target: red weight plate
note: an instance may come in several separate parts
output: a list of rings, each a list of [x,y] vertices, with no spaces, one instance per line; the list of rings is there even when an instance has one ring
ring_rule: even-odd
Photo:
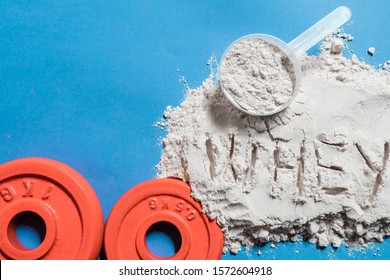
[[[176,179],[167,178],[147,181],[136,186],[131,189],[121,197],[112,210],[108,218],[105,229],[104,245],[107,259],[199,259],[220,259],[222,254],[223,244],[223,235],[221,230],[215,221],[210,221],[208,217],[202,213],[200,204],[193,199],[190,195],[190,187],[185,183]],[[164,258],[157,256],[151,252],[146,243],[146,235],[149,229],[154,225],[161,222],[169,223],[177,228],[181,236],[181,247],[172,257]]]
[[[104,225],[102,210],[98,197],[87,181],[76,171],[70,167],[57,161],[41,158],[26,158],[16,160],[0,165],[0,259],[96,259],[99,254],[102,242]],[[16,230],[20,216],[37,218],[42,221],[43,229],[42,243],[34,249],[29,249],[23,246],[17,237]]]

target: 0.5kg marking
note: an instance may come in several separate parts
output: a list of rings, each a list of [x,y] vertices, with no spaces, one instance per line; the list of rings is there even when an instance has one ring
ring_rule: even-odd
[[[149,199],[149,208],[152,210],[169,210],[171,209],[179,213],[184,213],[183,211],[187,212],[185,216],[185,218],[189,221],[190,221],[194,220],[196,216],[196,212],[190,205],[186,205],[184,200],[172,198],[173,197],[163,197],[161,198],[153,197]]]

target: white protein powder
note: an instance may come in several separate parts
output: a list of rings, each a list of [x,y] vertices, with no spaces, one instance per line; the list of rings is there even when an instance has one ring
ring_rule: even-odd
[[[190,183],[193,196],[202,203],[203,210],[222,227],[225,238],[225,251],[238,252],[243,244],[249,247],[269,242],[294,241],[300,238],[319,245],[338,247],[341,243],[366,245],[373,241],[381,241],[390,234],[390,184],[389,180],[390,102],[390,74],[385,71],[376,71],[370,66],[361,62],[354,55],[350,61],[338,54],[331,54],[329,47],[318,56],[304,57],[302,64],[303,75],[301,89],[295,101],[286,110],[270,117],[253,117],[239,111],[228,102],[212,75],[198,88],[188,90],[184,101],[176,108],[168,107],[165,113],[168,134],[163,140],[163,152],[158,167],[161,177],[178,176]],[[279,79],[287,79],[286,87],[290,87],[292,82],[287,70]],[[236,69],[240,74],[244,69]]]
[[[241,107],[247,111],[264,114],[273,112],[279,109],[288,103],[294,91],[295,76],[293,67],[288,57],[279,47],[260,38],[245,38],[233,44],[227,51],[220,65],[220,80],[227,94]]]

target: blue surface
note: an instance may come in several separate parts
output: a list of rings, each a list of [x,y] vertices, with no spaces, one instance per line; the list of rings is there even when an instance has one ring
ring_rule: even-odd
[[[158,139],[166,133],[151,125],[160,119],[166,106],[170,105],[177,106],[183,98],[185,87],[178,79],[184,75],[190,87],[198,87],[210,72],[206,63],[213,54],[219,60],[226,47],[237,38],[250,33],[269,33],[288,42],[339,5],[349,5],[353,14],[351,23],[345,26],[345,30],[356,38],[348,45],[359,57],[374,65],[390,59],[389,34],[390,1],[374,1],[189,1],[14,1],[0,1],[0,163],[18,158],[34,156],[54,158],[71,166],[83,174],[94,187],[101,201],[106,218],[115,203],[130,187],[156,176],[154,166],[158,163],[161,151]],[[268,245],[260,249],[263,254],[257,255],[258,249],[234,255],[226,254],[223,259],[322,259],[379,258],[390,259],[390,241],[386,241],[362,252],[357,252],[346,248],[319,250],[315,246],[303,242],[280,244],[273,248]],[[376,53],[372,58],[366,54],[367,47],[376,47]],[[314,54],[319,51],[315,46],[309,53]]]

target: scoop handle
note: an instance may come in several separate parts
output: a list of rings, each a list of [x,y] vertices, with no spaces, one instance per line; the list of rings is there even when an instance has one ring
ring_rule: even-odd
[[[319,21],[304,32],[294,39],[288,44],[295,52],[297,56],[299,56],[316,44],[332,32],[334,31],[346,22],[351,18],[351,12],[349,8],[345,6],[340,6]]]

